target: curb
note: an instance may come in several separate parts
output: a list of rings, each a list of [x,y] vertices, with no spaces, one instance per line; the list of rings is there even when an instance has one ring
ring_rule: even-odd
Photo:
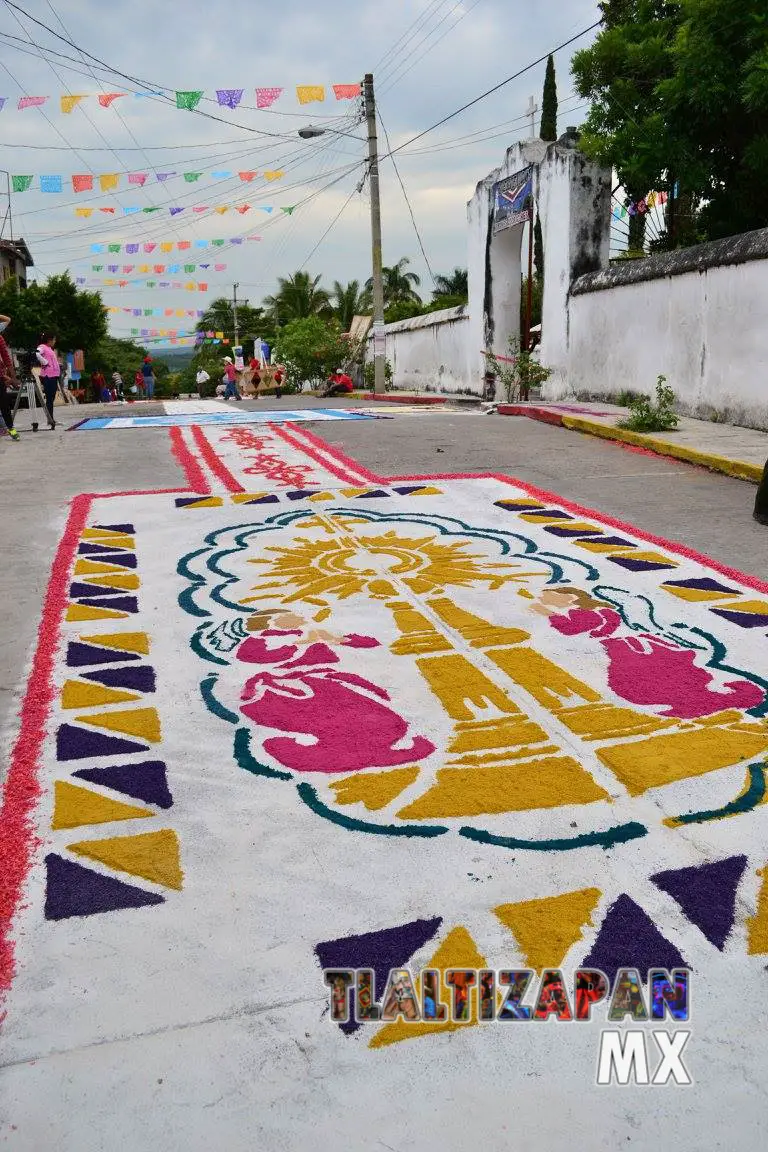
[[[643,448],[656,454],[699,466],[746,481],[759,484],[764,473],[761,466],[712,454],[645,434],[598,423],[579,417],[558,413],[548,409],[517,405],[499,405],[498,412],[503,415],[523,416],[545,423],[605,439]]]
[[[400,404],[404,403],[418,405],[444,405],[448,399],[438,396],[408,395],[388,394],[383,395],[371,393],[365,393],[364,398],[368,400],[386,403],[395,403]]]

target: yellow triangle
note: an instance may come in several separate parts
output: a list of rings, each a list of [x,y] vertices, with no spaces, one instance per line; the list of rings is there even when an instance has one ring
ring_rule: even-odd
[[[77,722],[88,724],[95,727],[108,729],[152,742],[158,742],[161,738],[160,724],[157,712],[154,708],[145,708],[141,709],[125,710],[87,716],[76,716]]]
[[[426,968],[443,970],[451,968],[477,969],[488,967],[485,958],[480,954],[472,937],[464,927],[459,926],[453,929],[439,947],[430,961],[426,964]],[[439,1032],[450,1032],[477,1024],[477,1002],[476,993],[471,996],[471,1018],[465,1022],[439,1021],[410,1024],[400,1020],[383,1025],[370,1042],[369,1048],[378,1048],[404,1040]],[[421,997],[421,980],[415,979],[417,994]]]
[[[75,603],[69,605],[67,610],[66,617],[66,621],[82,621],[112,619],[124,619],[130,614],[112,609],[91,607]]]
[[[76,563],[74,571],[74,575],[88,575],[95,573],[124,572],[126,569],[121,566],[83,558],[79,558]]]
[[[601,896],[600,889],[587,888],[552,897],[499,906],[492,911],[514,935],[527,967],[540,971],[545,968],[559,968],[571,946],[582,938],[582,929],[591,923],[591,916]]]
[[[755,916],[747,918],[746,922],[747,934],[747,955],[758,955],[768,953],[768,868],[757,870],[757,875],[762,877],[762,883],[758,898]]]
[[[314,494],[309,497],[309,501],[327,501],[336,499],[335,494],[327,492],[319,492]]]
[[[145,809],[106,798],[100,794],[64,781],[55,781],[55,801],[52,825],[53,830],[123,820],[152,817],[154,813]]]
[[[94,543],[112,548],[131,551],[135,550],[135,538],[127,535],[112,534],[105,537],[99,537]],[[85,537],[87,533],[82,534]]]
[[[80,636],[81,641],[121,651],[127,651],[145,655],[149,654],[149,640],[146,633],[118,633],[109,633],[111,634]]]
[[[102,528],[87,528],[81,534],[81,538],[85,540],[90,540],[99,541],[103,539],[133,538],[130,534],[118,532],[114,529]]]
[[[124,590],[136,590],[140,588],[140,582],[139,578],[136,574],[123,571],[123,574],[95,575],[90,579],[89,583],[104,586],[112,587]]]
[[[67,680],[63,688],[61,701],[63,709],[71,709],[134,701],[140,700],[142,695],[131,692],[112,688],[93,683],[87,683],[76,680]]]
[[[117,837],[101,840],[79,842],[68,846],[69,850],[77,854],[98,861],[107,866],[173,889],[182,890],[183,875],[180,865],[178,840],[174,831],[166,829],[158,832]]]
[[[246,504],[251,501],[257,499],[270,495],[270,493],[265,491],[266,492],[250,493],[241,493],[233,494],[231,498],[233,504]]]
[[[375,811],[384,808],[418,777],[420,769],[417,765],[385,772],[356,774],[331,783],[331,787],[336,793],[337,804],[344,805],[362,802],[369,811]]]

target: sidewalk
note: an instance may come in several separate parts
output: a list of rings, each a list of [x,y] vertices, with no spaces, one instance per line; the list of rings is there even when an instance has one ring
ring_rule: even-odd
[[[499,405],[499,414],[522,416],[645,449],[654,453],[671,457],[756,483],[760,481],[768,454],[768,432],[682,417],[676,431],[647,434],[632,432],[618,427],[618,422],[627,418],[628,410],[611,404],[570,402],[558,403],[532,401]]]

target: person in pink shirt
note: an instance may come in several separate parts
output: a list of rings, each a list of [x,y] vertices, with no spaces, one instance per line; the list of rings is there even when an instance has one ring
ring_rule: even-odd
[[[41,380],[45,395],[46,405],[52,422],[51,426],[55,429],[54,408],[55,397],[60,385],[60,367],[56,351],[56,336],[50,332],[42,335],[41,341],[36,351],[37,360],[41,366]]]

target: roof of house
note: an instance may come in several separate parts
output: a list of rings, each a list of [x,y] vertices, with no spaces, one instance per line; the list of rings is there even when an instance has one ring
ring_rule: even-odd
[[[30,252],[23,238],[15,240],[8,240],[0,239],[0,251],[8,252],[16,256],[22,260],[27,268],[34,266],[34,262]]]

